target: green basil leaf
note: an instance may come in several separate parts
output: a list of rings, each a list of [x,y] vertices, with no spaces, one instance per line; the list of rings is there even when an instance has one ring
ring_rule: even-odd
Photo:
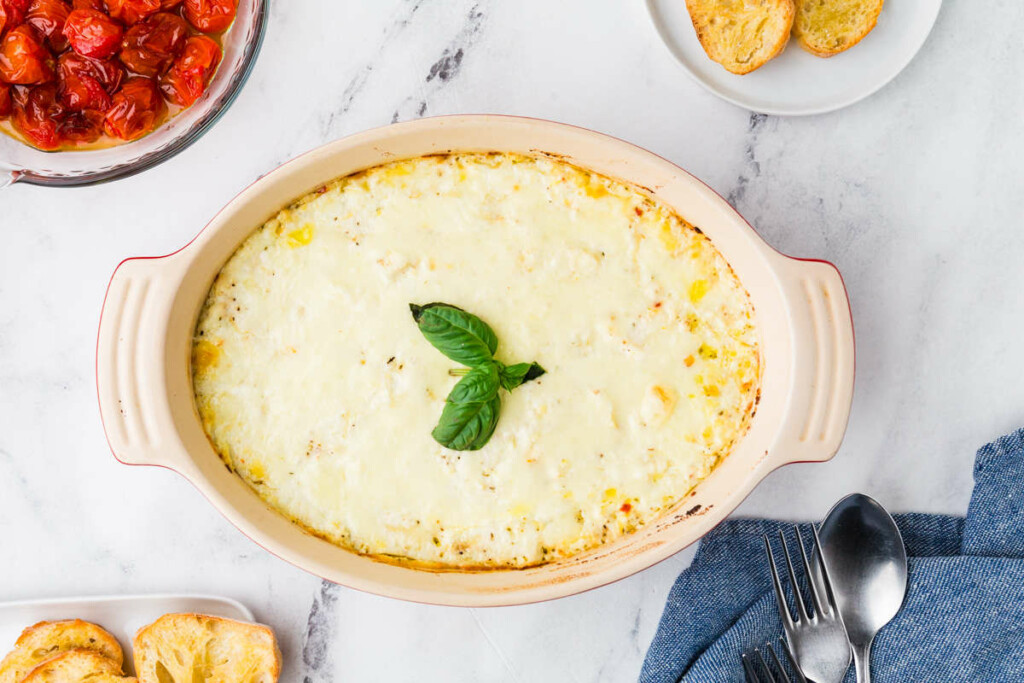
[[[538,378],[546,373],[545,369],[535,362],[533,363],[521,363],[501,368],[499,372],[499,378],[502,387],[509,391],[511,391],[524,383]]]
[[[475,366],[491,360],[498,344],[497,337],[491,328],[476,316],[454,306],[442,303],[433,303],[422,306],[409,304],[414,319],[422,333],[433,346],[450,359],[466,366]]]
[[[446,403],[441,419],[432,433],[433,438],[444,447],[457,451],[473,451],[481,449],[488,442],[496,427],[501,405],[500,397],[496,394],[490,401],[483,403],[459,404]]]
[[[499,365],[493,361],[470,370],[457,384],[448,395],[440,420],[432,433],[433,438],[444,447],[457,451],[478,450],[485,445],[495,430],[500,411],[499,382]]]
[[[451,403],[477,403],[489,401],[496,394],[500,386],[499,379],[500,364],[494,361],[490,361],[469,370],[453,388],[445,401]]]

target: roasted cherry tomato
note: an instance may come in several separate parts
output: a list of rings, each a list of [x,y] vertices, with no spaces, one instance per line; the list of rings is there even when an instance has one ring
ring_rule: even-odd
[[[70,76],[87,77],[96,80],[104,89],[107,93],[112,95],[119,87],[124,75],[124,69],[120,62],[114,59],[99,60],[83,56],[73,52],[67,52],[58,59],[57,73],[59,83]]]
[[[184,0],[184,13],[189,22],[198,30],[208,33],[218,33],[227,29],[234,19],[237,11],[237,0]]]
[[[56,150],[63,143],[58,127],[66,111],[57,99],[57,84],[49,83],[28,88],[24,87],[16,89],[13,116],[14,127],[20,132],[37,148],[45,150]]]
[[[54,80],[54,59],[51,53],[43,43],[40,34],[25,23],[9,31],[0,42],[0,80],[13,84],[39,84]]]
[[[59,81],[58,94],[61,103],[69,109],[74,111],[91,110],[106,112],[110,107],[112,103],[111,97],[101,83],[91,76],[72,73],[66,75],[62,74]]]
[[[0,0],[0,36],[5,30],[13,28],[23,22],[29,7],[31,0]]]
[[[179,16],[170,13],[160,12],[137,23],[125,33],[119,58],[128,69],[143,76],[156,77],[164,73],[171,65],[184,46],[189,30],[187,23]]]
[[[202,94],[217,68],[222,55],[219,45],[209,37],[202,35],[189,37],[180,55],[173,66],[161,80],[160,87],[166,98],[173,103],[183,107],[191,106]]]
[[[161,0],[105,0],[106,7],[110,16],[129,26],[160,10],[161,6]]]
[[[69,5],[62,0],[32,0],[26,15],[26,23],[33,27],[44,37],[55,52],[60,53],[68,48],[68,42],[63,33],[64,26],[71,9]]]
[[[108,135],[127,141],[134,140],[152,131],[166,113],[166,104],[152,79],[139,76],[134,76],[127,79],[122,87],[114,96],[111,108],[107,111],[104,123],[104,130]]]
[[[111,56],[119,49],[123,31],[121,25],[102,12],[89,9],[75,9],[69,15],[64,26],[64,35],[68,39],[73,50],[81,55],[101,59]]]
[[[103,134],[104,116],[102,112],[91,109],[85,109],[80,111],[70,111],[58,122],[58,132],[63,142],[86,143],[95,142]]]
[[[101,0],[72,0],[72,9],[89,9],[104,12],[105,14],[106,8],[105,3]]]
[[[0,83],[0,119],[5,118],[11,114],[13,106],[11,92],[11,86]]]
[[[165,10],[170,9],[179,5],[183,0],[161,0],[161,8]]]

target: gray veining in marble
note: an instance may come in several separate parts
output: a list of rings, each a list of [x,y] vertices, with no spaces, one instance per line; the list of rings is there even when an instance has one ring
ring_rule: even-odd
[[[1003,0],[981,13],[964,0],[947,2],[926,47],[905,72],[877,95],[842,112],[802,119],[755,116],[716,99],[689,80],[660,42],[639,1],[275,0],[263,53],[246,88],[218,125],[183,154],[139,176],[99,187],[60,191],[16,186],[0,191],[0,539],[0,600],[124,592],[209,592],[241,599],[279,633],[285,658],[284,681],[624,681],[634,679],[671,582],[692,556],[692,549],[618,584],[552,603],[513,608],[468,610],[405,604],[326,584],[263,552],[223,520],[189,484],[167,470],[121,467],[108,453],[96,410],[93,365],[97,317],[110,272],[126,256],[164,254],[185,244],[228,199],[272,167],[326,141],[395,120],[445,113],[494,112],[551,118],[607,132],[658,152],[703,179],[732,202],[772,245],[789,254],[835,261],[846,278],[857,328],[858,378],[848,438],[831,464],[791,466],[769,477],[741,507],[741,514],[819,518],[843,494],[864,490],[895,510],[961,513],[967,508],[974,448],[1024,423],[1024,169],[1024,91],[1019,37],[1024,5]]]
[[[323,580],[318,594],[314,599],[309,611],[305,635],[302,646],[302,679],[304,683],[313,683],[332,680],[327,673],[333,670],[332,648],[335,632],[334,623],[338,618],[336,607],[341,587]]]

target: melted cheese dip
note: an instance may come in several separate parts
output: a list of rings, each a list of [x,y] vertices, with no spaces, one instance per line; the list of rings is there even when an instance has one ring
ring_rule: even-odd
[[[450,567],[524,567],[579,553],[624,535],[665,512],[713,469],[746,431],[756,403],[761,368],[751,302],[730,268],[705,235],[637,189],[559,161],[500,154],[423,157],[382,166],[333,182],[281,212],[246,240],[217,276],[198,321],[193,350],[194,389],[201,421],[217,452],[268,504],[315,534],[361,553]],[[430,437],[456,378],[448,372],[456,366],[422,337],[408,307],[437,301],[459,306],[487,321],[500,339],[496,357],[506,363],[538,361],[548,373],[503,396],[497,431],[482,450],[462,453],[445,449]]]

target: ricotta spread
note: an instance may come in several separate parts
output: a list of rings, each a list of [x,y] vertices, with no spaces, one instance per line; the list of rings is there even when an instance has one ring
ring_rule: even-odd
[[[760,376],[758,337],[751,300],[727,263],[701,231],[639,189],[552,158],[502,154],[428,156],[384,165],[330,183],[283,210],[247,238],[218,274],[197,322],[192,359],[195,400],[204,429],[223,460],[271,506],[312,533],[360,553],[446,568],[517,568],[567,557],[609,542],[658,517],[688,493],[744,436],[756,406]],[[448,372],[455,367],[418,332],[408,306],[438,301],[461,307],[489,323],[501,341],[495,357],[504,362],[536,360],[548,373],[504,395],[496,432],[480,451],[457,452],[444,449],[430,436],[457,377]]]

